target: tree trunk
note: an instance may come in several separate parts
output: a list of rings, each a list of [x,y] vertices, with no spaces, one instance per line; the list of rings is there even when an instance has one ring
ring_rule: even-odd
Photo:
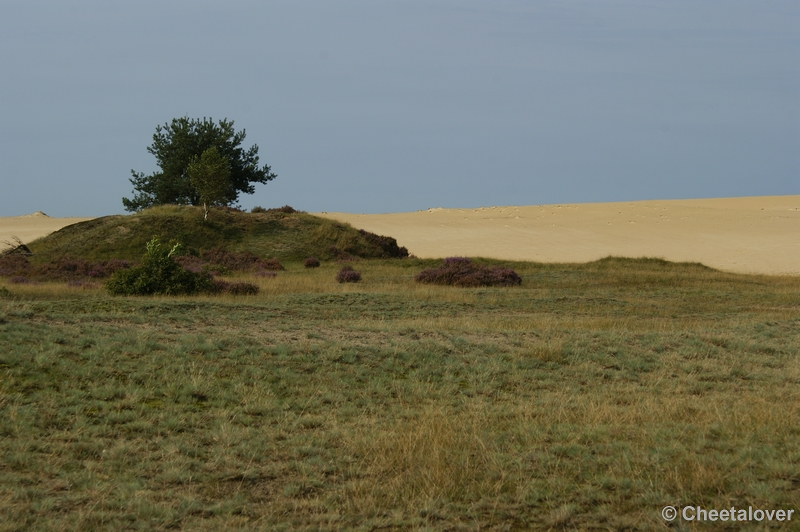
[[[204,221],[207,221],[208,211],[207,203],[205,202],[203,203],[204,211]]]

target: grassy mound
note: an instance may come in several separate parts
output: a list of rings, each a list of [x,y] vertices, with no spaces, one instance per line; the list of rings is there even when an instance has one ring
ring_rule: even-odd
[[[359,231],[349,225],[299,212],[285,212],[281,209],[255,213],[247,213],[231,210],[215,209],[204,224],[201,207],[184,206],[160,206],[131,215],[108,216],[71,225],[29,244],[35,263],[51,262],[62,257],[79,258],[88,261],[117,260],[138,260],[148,241],[155,237],[164,242],[179,241],[191,254],[200,255],[204,251],[222,248],[232,252],[249,252],[261,257],[268,257],[283,261],[302,261],[305,257],[313,256],[328,260],[350,256],[364,258],[388,258],[407,255],[405,248],[399,248],[394,239]]]

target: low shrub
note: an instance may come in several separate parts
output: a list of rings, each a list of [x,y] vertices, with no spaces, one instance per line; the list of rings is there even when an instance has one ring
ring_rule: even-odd
[[[259,290],[258,286],[250,283],[242,282],[234,282],[229,284],[225,291],[227,293],[234,295],[254,295],[258,294]]]
[[[211,279],[211,287],[210,291],[214,293],[220,293],[224,292],[230,283],[221,279]]]
[[[114,295],[189,295],[201,292],[213,292],[213,285],[210,275],[197,273],[185,269],[173,259],[181,249],[177,243],[170,251],[163,247],[157,237],[153,239],[147,245],[147,250],[140,265],[129,269],[123,269],[115,272],[106,284],[107,290]]]
[[[265,270],[277,271],[281,271],[285,270],[284,266],[276,259],[263,259],[257,263],[258,265]]]
[[[209,268],[218,267],[228,271],[251,271],[256,269],[273,270],[285,270],[284,266],[276,259],[263,259],[249,251],[239,252],[231,252],[219,247],[208,250],[201,253],[202,260],[205,260]]]
[[[252,208],[251,213],[275,213],[292,214],[304,211],[298,211],[290,206],[286,205],[278,208],[270,208],[268,209],[258,206]]]
[[[277,273],[274,271],[258,270],[260,271],[255,272],[254,276],[264,278],[273,278],[277,276]]]
[[[338,261],[354,260],[351,255],[334,245],[328,246],[327,252],[331,255]]]
[[[26,257],[21,255],[5,255],[0,257],[0,276],[6,277],[7,276],[12,276],[23,275],[27,273],[31,267],[30,263]]]
[[[370,244],[378,247],[382,250],[382,254],[381,258],[405,258],[409,256],[407,248],[398,246],[396,239],[392,237],[379,235],[360,229],[359,232]]]
[[[250,283],[242,282],[229,282],[218,279],[214,279],[212,282],[212,288],[215,293],[224,293],[234,295],[254,295],[258,294],[259,290],[258,286]]]
[[[205,273],[208,271],[209,263],[199,257],[191,255],[182,255],[174,257],[175,262],[185,269],[195,273]]]
[[[235,253],[220,247],[216,247],[202,252],[201,257],[206,262],[206,266],[214,265],[229,271],[242,271],[255,268],[258,261],[259,257],[250,252]]]
[[[92,263],[79,259],[75,259],[68,257],[62,257],[55,261],[34,266],[32,274],[37,278],[43,280],[60,281],[64,281],[84,279],[88,278],[97,279],[110,277],[117,271],[130,268],[130,261],[119,260],[113,259]]]
[[[336,280],[340,283],[351,282],[353,283],[361,281],[361,273],[357,271],[353,270],[352,266],[343,266],[336,276]]]
[[[279,208],[271,208],[267,210],[267,212],[274,213],[278,213],[293,214],[299,212],[296,210],[289,205],[285,205]]]
[[[88,276],[94,278],[102,278],[109,277],[117,271],[131,267],[131,262],[126,260],[111,259],[111,260],[102,261],[90,264]]]
[[[9,283],[14,284],[31,284],[34,282],[32,281],[26,277],[22,276],[12,276],[8,281]]]
[[[416,275],[415,280],[422,283],[468,287],[489,286],[512,286],[521,284],[522,280],[514,270],[504,267],[489,267],[476,264],[466,258],[460,257],[451,257],[445,259],[442,265],[437,268],[426,269]]]
[[[68,257],[61,257],[54,261],[42,264],[31,264],[26,257],[18,255],[11,255],[0,258],[0,276],[23,276],[41,281],[61,281],[78,280],[90,278],[95,279],[110,277],[116,271],[130,267],[130,261],[112,259],[96,262],[88,262],[82,259],[75,259]]]
[[[315,257],[309,257],[305,259],[304,259],[303,263],[305,268],[315,268],[320,266],[320,264],[319,260]]]

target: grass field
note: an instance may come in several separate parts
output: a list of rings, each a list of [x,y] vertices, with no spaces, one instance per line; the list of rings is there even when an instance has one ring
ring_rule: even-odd
[[[732,275],[689,264],[613,259],[582,265],[510,264],[524,278],[521,287],[466,289],[415,284],[412,275],[437,262],[410,259],[353,262],[365,280],[349,286],[333,281],[338,265],[327,263],[313,271],[291,262],[275,279],[246,278],[262,288],[253,297],[113,298],[100,291],[52,284],[8,285],[0,300],[0,530],[266,530],[329,529],[510,530],[535,529],[662,530],[661,508],[666,505],[800,510],[800,278]],[[705,530],[724,529],[719,521],[697,526]],[[798,528],[798,514],[782,528]]]

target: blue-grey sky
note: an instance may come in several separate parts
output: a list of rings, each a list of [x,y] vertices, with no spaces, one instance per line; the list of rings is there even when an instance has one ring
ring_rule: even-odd
[[[152,173],[156,161],[146,150],[156,126],[179,116],[228,118],[247,131],[245,147],[255,143],[278,179],[241,198],[242,207],[290,205],[308,211],[395,212],[429,208],[793,194],[800,194],[800,1],[727,0],[421,1],[211,1],[5,0],[0,3],[0,217],[43,211],[52,216],[95,216],[123,212],[121,198],[131,196],[130,169]]]

